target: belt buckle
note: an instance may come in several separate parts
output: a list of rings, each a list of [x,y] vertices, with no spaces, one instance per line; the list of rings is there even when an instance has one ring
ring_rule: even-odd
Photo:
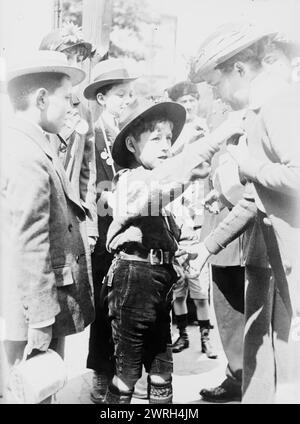
[[[154,261],[153,260],[156,256],[155,257],[154,251],[159,252],[160,252],[160,254],[159,265],[163,265],[164,264],[164,260],[163,251],[162,249],[150,249],[150,263],[151,265],[155,265]]]

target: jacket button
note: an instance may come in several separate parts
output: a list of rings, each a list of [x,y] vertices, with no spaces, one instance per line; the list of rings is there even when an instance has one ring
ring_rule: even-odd
[[[28,306],[27,305],[23,305],[24,310],[28,310]]]
[[[70,223],[68,226],[68,231],[71,232],[73,227],[72,223],[71,225]]]
[[[76,257],[76,261],[78,264],[80,257],[78,254]]]

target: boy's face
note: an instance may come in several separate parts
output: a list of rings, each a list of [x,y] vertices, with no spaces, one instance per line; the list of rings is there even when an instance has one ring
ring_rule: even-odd
[[[45,107],[41,113],[41,122],[40,124],[44,131],[51,133],[59,133],[62,128],[63,127],[66,115],[71,106],[71,101],[70,103],[72,87],[70,79],[66,76],[62,81],[62,85],[52,93],[48,92],[45,98]]]
[[[132,83],[123,83],[112,87],[107,93],[103,95],[103,101],[105,105],[105,110],[111,114],[118,119],[125,108],[131,103],[132,99]]]
[[[176,101],[183,106],[185,108],[186,112],[186,122],[190,122],[194,120],[197,115],[198,107],[198,100],[193,96],[189,94],[179,97]]]
[[[169,121],[163,121],[157,123],[153,131],[149,131],[143,132],[140,136],[138,140],[134,140],[134,146],[135,150],[134,155],[138,163],[143,166],[147,169],[153,169],[166,159],[172,156],[170,151],[171,145],[173,124]]]

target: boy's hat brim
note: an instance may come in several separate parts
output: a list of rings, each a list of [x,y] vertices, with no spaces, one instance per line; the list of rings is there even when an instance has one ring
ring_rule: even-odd
[[[172,138],[172,144],[175,142],[181,132],[186,120],[186,111],[184,107],[177,103],[173,102],[163,102],[155,104],[149,101],[139,102],[141,101],[136,101],[127,108],[121,119],[121,128],[112,146],[112,156],[115,162],[120,166],[125,168],[129,166],[132,159],[132,155],[128,150],[125,143],[125,139],[130,132],[132,126],[143,120],[160,119],[165,119],[169,120],[173,123]]]
[[[238,53],[247,48],[261,39],[267,36],[274,36],[278,33],[274,31],[262,29],[250,23],[236,24],[235,23],[223,25],[202,43],[198,51],[197,56],[194,60],[192,74],[190,78],[192,82],[197,83],[204,81],[203,74],[213,69],[217,66],[234,56]]]
[[[124,62],[120,59],[107,59],[98,63],[92,70],[92,74],[91,79],[93,82],[86,87],[83,93],[86,99],[90,100],[96,98],[96,94],[99,89],[107,85],[115,83],[124,83],[136,80],[139,76],[130,72]]]
[[[18,65],[15,65],[8,70],[6,78],[6,83],[18,77],[31,74],[36,74],[49,72],[52,73],[59,73],[64,74],[69,77],[73,86],[80,84],[84,79],[86,74],[82,69],[68,65],[67,58],[63,53],[54,51],[39,51],[27,58],[26,64],[22,60],[22,64]]]
[[[86,87],[83,93],[85,98],[89,100],[95,99],[97,94],[97,91],[101,88],[110,84],[119,83],[125,83],[133,81],[137,79],[139,77],[124,77],[120,76],[120,77],[111,78],[92,83]]]

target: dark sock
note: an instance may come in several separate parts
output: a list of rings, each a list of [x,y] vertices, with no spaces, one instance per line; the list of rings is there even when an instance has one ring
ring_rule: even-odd
[[[179,330],[180,331],[185,330],[187,326],[187,314],[183,314],[181,315],[176,315],[176,320],[177,326]]]
[[[203,328],[210,329],[210,320],[198,320],[199,327],[200,329]]]

